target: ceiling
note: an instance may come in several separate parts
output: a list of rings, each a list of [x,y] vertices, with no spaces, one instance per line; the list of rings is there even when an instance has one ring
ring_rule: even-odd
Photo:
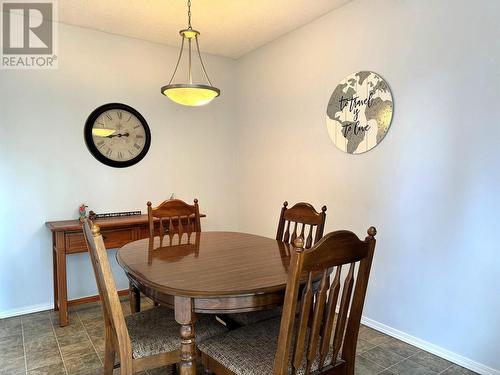
[[[201,32],[200,45],[203,52],[234,58],[237,58],[343,5],[352,0],[192,0],[192,26]],[[115,34],[141,39],[173,46],[180,46],[179,30],[187,26],[187,5],[185,0],[65,0],[58,2],[59,16],[60,22]]]

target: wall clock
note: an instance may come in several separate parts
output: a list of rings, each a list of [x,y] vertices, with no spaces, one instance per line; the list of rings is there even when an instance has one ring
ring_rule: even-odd
[[[144,158],[149,149],[151,141],[151,135],[149,127],[143,116],[133,108],[127,105],[119,103],[110,103],[101,106],[94,110],[87,119],[84,130],[84,134],[85,142],[90,152],[96,159],[109,166],[119,168],[132,166]]]
[[[370,71],[360,71],[344,78],[336,87],[331,95],[327,108],[326,118],[328,134],[333,143],[341,150],[347,153],[356,154],[367,152],[380,143],[387,133],[391,123],[393,114],[393,101],[391,91],[386,81],[379,75]]]

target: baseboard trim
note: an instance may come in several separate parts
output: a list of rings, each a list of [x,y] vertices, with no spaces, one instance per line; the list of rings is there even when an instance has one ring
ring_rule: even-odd
[[[0,311],[0,319],[8,318],[18,316],[54,309],[54,303],[49,303],[47,304],[39,304],[26,307],[18,309],[14,309],[5,311]],[[94,302],[100,300],[99,295],[92,295],[88,296],[79,298],[68,301],[68,306],[76,305],[86,303]],[[118,291],[118,296],[123,296],[128,295],[128,289]]]
[[[48,303],[50,304],[39,304],[26,307],[18,309],[14,309],[0,312],[0,319],[8,318],[37,312],[49,310],[54,308],[54,304],[52,303]]]
[[[99,301],[100,299],[99,295],[91,295],[93,296],[89,296],[71,300],[67,301],[69,306],[76,305],[93,302]],[[124,296],[128,295],[129,291],[128,289],[124,289],[126,290],[122,290],[118,291],[118,295],[120,296]]]
[[[363,316],[361,320],[362,324],[412,345],[426,351],[450,361],[461,366],[483,375],[500,375],[500,371],[489,367],[483,364],[474,361],[468,358],[418,338],[369,318]]]

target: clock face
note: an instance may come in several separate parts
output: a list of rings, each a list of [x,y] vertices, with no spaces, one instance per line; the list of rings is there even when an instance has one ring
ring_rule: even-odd
[[[115,103],[110,103],[102,106],[93,111],[87,120],[84,131],[85,139],[87,146],[94,157],[108,166],[117,167],[127,167],[137,163],[146,155],[149,149],[151,138],[150,130],[145,119],[133,108],[123,104]]]

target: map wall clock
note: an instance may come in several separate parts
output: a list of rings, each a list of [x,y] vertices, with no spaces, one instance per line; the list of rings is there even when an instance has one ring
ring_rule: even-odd
[[[94,157],[101,162],[109,166],[118,168],[127,167],[135,164],[142,160],[148,152],[151,141],[151,133],[148,124],[142,115],[135,109],[127,105],[119,103],[110,103],[101,106],[94,110],[87,119],[84,130],[84,134],[85,142],[89,150]]]
[[[371,71],[359,71],[344,78],[336,87],[332,94],[328,103],[326,120],[329,137],[337,148],[347,153],[356,154],[367,152],[380,143],[388,131],[392,120],[393,110],[393,99],[389,86],[381,76]]]

